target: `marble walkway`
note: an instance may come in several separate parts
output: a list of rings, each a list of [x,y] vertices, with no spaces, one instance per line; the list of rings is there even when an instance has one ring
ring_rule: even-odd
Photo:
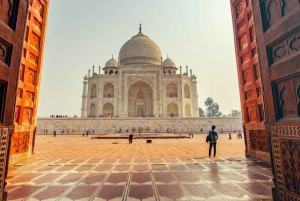
[[[129,144],[123,139],[114,139],[96,140],[78,135],[59,135],[55,138],[51,135],[40,135],[36,137],[35,155],[26,161],[10,165],[6,190],[8,194],[8,200],[28,200],[32,201],[43,200],[61,200],[65,201],[74,200],[104,200],[153,201],[178,200],[182,201],[195,200],[272,200],[271,189],[273,185],[270,164],[249,158],[244,157],[244,139],[237,139],[235,134],[232,140],[228,140],[228,136],[224,134],[219,137],[216,157],[207,157],[208,146],[205,142],[205,135],[196,133],[192,139],[153,139],[151,144],[147,144],[145,139],[134,139],[133,144]]]

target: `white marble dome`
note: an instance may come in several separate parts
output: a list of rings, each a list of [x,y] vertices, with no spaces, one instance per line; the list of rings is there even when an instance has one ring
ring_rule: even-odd
[[[113,59],[108,60],[105,65],[105,68],[110,67],[118,67],[118,63],[115,59],[111,58]]]
[[[148,64],[161,65],[161,58],[162,56],[161,51],[158,45],[152,40],[141,32],[140,32],[135,36],[134,36],[123,45],[119,52],[120,62],[121,65],[136,64]]]
[[[176,66],[174,62],[172,61],[174,60],[172,60],[168,58],[164,60],[163,63],[163,67],[172,67],[176,68]]]

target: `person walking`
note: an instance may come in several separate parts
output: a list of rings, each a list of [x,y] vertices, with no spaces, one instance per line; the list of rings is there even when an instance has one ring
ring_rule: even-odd
[[[209,152],[209,158],[211,155],[211,151],[213,145],[214,148],[214,158],[216,155],[216,145],[218,137],[218,135],[216,131],[215,130],[216,126],[214,125],[212,125],[212,129],[209,133],[210,139],[209,143],[210,141]]]
[[[54,137],[56,137],[56,131],[53,132]]]
[[[231,140],[232,139],[231,134],[229,131],[229,138],[227,138]]]
[[[132,144],[133,136],[133,134],[131,132],[128,139],[129,139],[129,144]]]

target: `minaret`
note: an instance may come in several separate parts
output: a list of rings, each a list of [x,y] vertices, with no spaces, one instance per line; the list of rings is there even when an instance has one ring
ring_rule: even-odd
[[[100,72],[101,68],[99,64],[99,66],[99,74],[100,76]]]
[[[180,75],[182,75],[182,66],[180,64]]]
[[[190,75],[192,78],[192,70],[190,70]]]
[[[90,78],[90,72],[91,70],[89,68],[88,73],[88,78]]]
[[[94,64],[93,67],[92,76],[94,76],[94,66],[95,68]]]
[[[188,76],[188,66],[186,64],[186,76]]]
[[[88,91],[88,81],[87,74],[84,78],[83,87],[82,103],[81,114],[81,118],[87,118],[87,107]]]

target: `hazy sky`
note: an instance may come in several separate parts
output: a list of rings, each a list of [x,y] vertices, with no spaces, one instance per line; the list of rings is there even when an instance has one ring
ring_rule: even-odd
[[[209,97],[219,104],[221,113],[228,115],[232,109],[240,109],[240,102],[238,85],[230,5],[230,0],[189,0],[185,1],[179,0],[89,0],[85,1],[79,0],[52,0],[49,7],[47,30],[42,73],[42,77],[38,116],[46,117],[52,114],[71,115],[81,115],[81,111],[83,84],[83,77],[94,64],[97,71],[99,65],[103,67],[113,54],[114,58],[118,58],[120,48],[125,42],[138,33],[139,23],[142,22],[142,32],[158,44],[165,60],[169,56],[175,63],[178,68],[182,64],[184,73],[186,64],[197,77],[198,99],[198,105],[205,110],[204,100]]]

